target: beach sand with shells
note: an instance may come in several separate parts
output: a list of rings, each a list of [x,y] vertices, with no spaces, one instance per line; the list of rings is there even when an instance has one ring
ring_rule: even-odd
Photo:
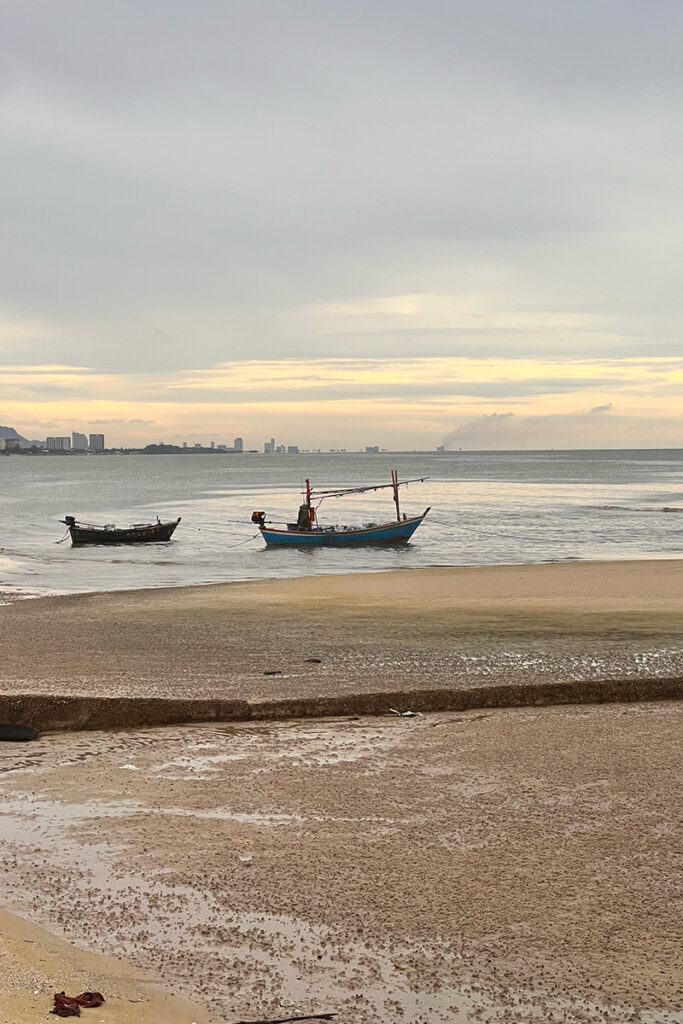
[[[115,955],[163,980],[167,991],[188,999],[214,1022],[247,1021],[335,1011],[341,1024],[402,1020],[416,1024],[526,1021],[673,1024],[683,1013],[680,938],[681,703],[671,702],[588,707],[502,709],[419,716],[192,726],[128,731],[46,735],[33,745],[1,748],[0,900],[77,945]],[[86,971],[76,987],[102,984]],[[62,988],[60,971],[49,970],[50,983]]]

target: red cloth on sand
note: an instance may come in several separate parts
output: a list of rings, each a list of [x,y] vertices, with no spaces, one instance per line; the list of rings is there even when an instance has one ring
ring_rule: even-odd
[[[101,993],[93,992],[85,992],[76,997],[69,997],[63,992],[54,994],[54,1006],[50,1013],[61,1017],[80,1016],[80,1007],[86,1007],[87,1008],[100,1006],[105,1000]]]

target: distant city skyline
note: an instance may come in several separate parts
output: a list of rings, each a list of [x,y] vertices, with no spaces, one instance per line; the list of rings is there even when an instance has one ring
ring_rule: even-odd
[[[532,445],[520,445],[518,449],[503,446],[467,444],[465,436],[462,443],[458,444],[458,437],[446,438],[446,443],[429,446],[411,442],[399,448],[383,444],[366,444],[358,446],[351,444],[330,446],[293,444],[288,441],[283,442],[273,437],[264,441],[245,442],[241,436],[236,437],[230,442],[204,436],[198,440],[194,438],[144,437],[134,443],[121,442],[115,435],[107,435],[106,445],[104,434],[91,434],[87,436],[77,431],[61,435],[49,435],[44,439],[28,439],[23,432],[12,425],[0,426],[0,441],[13,441],[12,437],[7,438],[2,432],[8,429],[13,430],[24,442],[24,446],[31,443],[41,445],[49,450],[70,451],[91,451],[140,449],[152,446],[173,447],[183,450],[193,449],[257,453],[268,455],[319,453],[354,453],[377,454],[384,452],[434,451],[439,452],[462,450],[532,450]],[[627,448],[625,445],[594,444],[572,445],[537,445],[534,450],[592,449]],[[683,448],[683,438],[671,444],[653,445],[633,443],[630,449],[665,448]],[[14,450],[14,444],[0,444],[3,450]],[[592,410],[597,417],[602,410]]]
[[[74,430],[68,435],[49,435],[44,439],[30,440],[14,427],[0,425],[0,447],[6,451],[14,451],[21,447],[40,447],[48,451],[64,453],[113,451],[149,448],[174,448],[182,451],[193,450],[242,453],[261,453],[265,455],[293,455],[324,452],[331,453],[363,452],[367,454],[377,454],[390,450],[379,445],[367,445],[363,447],[309,448],[289,443],[279,443],[273,436],[259,447],[247,448],[241,436],[235,437],[231,443],[205,439],[191,442],[185,439],[178,443],[164,439],[155,441],[148,439],[137,445],[123,445],[110,438],[106,444],[104,434],[84,434]],[[437,446],[436,451],[445,451],[444,446]],[[416,450],[414,446],[405,450]]]

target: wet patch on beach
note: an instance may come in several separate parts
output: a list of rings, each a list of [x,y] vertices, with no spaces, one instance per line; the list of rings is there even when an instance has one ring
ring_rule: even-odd
[[[171,990],[202,1001],[218,1019],[256,1019],[337,1010],[344,1024],[396,1019],[415,1022],[540,1020],[671,1023],[679,1012],[672,864],[676,856],[680,704],[525,709],[352,720],[221,725],[48,735],[27,750],[0,748],[0,797],[2,801],[0,894],[18,910],[78,943],[118,954],[160,972]]]
[[[505,681],[531,683],[544,680],[593,680],[683,676],[683,645],[679,635],[670,637],[665,645],[653,645],[631,638],[602,639],[591,645],[587,638],[546,640],[541,644],[523,640],[516,644],[509,641],[498,643],[491,636],[477,641],[468,638],[460,647],[442,651],[402,645],[399,653],[393,657],[385,650],[375,651],[365,646],[362,650],[348,651],[339,656],[340,663],[352,679],[360,674],[380,677],[389,672],[397,679],[413,680],[422,676],[428,678],[457,679],[460,685]]]

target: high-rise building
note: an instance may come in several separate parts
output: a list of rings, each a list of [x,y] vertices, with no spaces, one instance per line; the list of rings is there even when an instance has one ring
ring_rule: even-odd
[[[287,454],[291,455],[293,454],[294,455],[299,454],[299,447],[295,445],[288,445],[287,448]]]
[[[243,439],[240,437],[236,437],[234,440],[233,448],[235,452],[243,452]]]
[[[87,450],[88,446],[88,441],[85,434],[74,431],[73,430],[71,438],[71,446],[72,450],[79,451]]]
[[[275,442],[272,437],[269,442],[264,442],[264,454],[273,454],[275,451]]]
[[[91,451],[104,451],[105,446],[103,434],[89,434],[89,447]]]
[[[71,447],[71,441],[69,437],[46,437],[46,446],[49,451],[70,451]]]

